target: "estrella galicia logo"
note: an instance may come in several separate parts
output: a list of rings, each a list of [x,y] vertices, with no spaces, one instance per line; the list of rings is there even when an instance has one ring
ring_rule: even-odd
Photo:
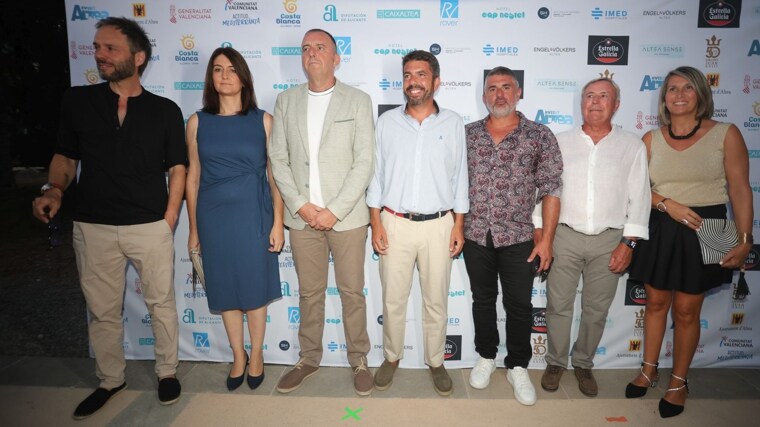
[[[300,323],[300,308],[298,307],[288,307],[288,322],[291,323]]]
[[[606,36],[588,35],[588,65],[628,65],[628,54],[629,36]]]
[[[109,17],[108,11],[104,10],[98,10],[92,6],[85,6],[75,5],[72,12],[71,21],[84,20],[94,19],[98,20],[103,19]]]
[[[626,283],[625,304],[627,306],[646,306],[646,291],[643,282],[629,278]]]
[[[338,54],[342,56],[347,55],[351,55],[351,36],[343,36],[341,37],[333,37],[335,38]]]
[[[546,307],[534,307],[532,311],[532,333],[547,333],[546,312]]]
[[[538,17],[543,20],[544,20],[550,17],[550,10],[546,7],[540,7],[537,12]]]
[[[520,99],[523,99],[525,95],[524,72],[524,70],[520,70],[510,69],[514,73],[519,85],[522,90],[520,97]],[[486,77],[490,69],[483,69],[483,81],[485,85]]]
[[[447,335],[444,347],[444,360],[461,360],[461,349],[462,335]]]
[[[182,318],[183,323],[193,324],[196,323],[194,311],[193,309],[188,308],[183,311],[183,315]]]
[[[454,19],[459,18],[459,0],[440,0],[440,17],[446,19]]]
[[[283,340],[279,342],[279,347],[282,351],[286,351],[289,350],[290,346],[290,344],[288,341],[284,340]]]
[[[739,28],[742,0],[700,0],[698,18],[698,28]]]
[[[378,117],[387,111],[391,110],[400,106],[402,104],[379,104],[378,107]]]
[[[208,333],[204,332],[193,332],[193,340],[195,348],[210,348],[210,339],[209,341]]]
[[[745,270],[760,270],[760,245],[753,245],[745,261]],[[754,185],[753,188],[754,191]]]

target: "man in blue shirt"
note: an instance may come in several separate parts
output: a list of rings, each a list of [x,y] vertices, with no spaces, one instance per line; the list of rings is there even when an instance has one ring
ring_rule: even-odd
[[[453,111],[439,108],[433,97],[440,84],[440,68],[436,57],[426,51],[412,51],[402,59],[404,92],[407,104],[386,112],[378,120],[376,128],[376,164],[375,173],[367,194],[367,203],[370,208],[373,248],[380,256],[380,273],[383,289],[383,344],[385,359],[375,376],[375,389],[384,390],[391,386],[394,372],[403,356],[407,306],[415,263],[418,269],[423,302],[423,333],[425,345],[425,362],[430,368],[435,389],[441,396],[452,393],[452,382],[443,365],[447,318],[447,306],[452,260],[461,252],[464,241],[464,215],[469,209],[468,190],[467,157],[463,119]]]

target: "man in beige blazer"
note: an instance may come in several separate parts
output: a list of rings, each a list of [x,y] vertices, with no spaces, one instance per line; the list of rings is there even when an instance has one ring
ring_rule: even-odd
[[[302,63],[308,82],[281,93],[276,100],[272,138],[269,153],[274,178],[287,208],[284,224],[290,228],[290,241],[299,282],[300,327],[299,331],[300,357],[295,367],[282,377],[277,387],[278,392],[287,393],[296,389],[309,377],[318,371],[322,356],[322,338],[325,321],[324,316],[325,294],[327,286],[329,255],[333,257],[336,284],[340,294],[349,363],[353,370],[355,391],[360,395],[369,395],[373,387],[373,378],[367,367],[366,356],[370,348],[366,325],[366,303],[364,293],[364,262],[369,214],[365,199],[365,191],[373,174],[374,158],[374,127],[371,100],[367,94],[337,81],[333,72],[340,62],[334,37],[324,30],[313,29],[306,32],[302,44]]]

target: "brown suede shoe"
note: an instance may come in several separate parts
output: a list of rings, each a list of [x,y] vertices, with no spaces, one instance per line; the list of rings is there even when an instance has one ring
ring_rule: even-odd
[[[354,377],[354,388],[357,395],[366,396],[370,395],[373,389],[374,378],[368,369],[366,363],[366,361],[363,357],[360,365],[352,368]]]
[[[304,359],[300,359],[290,371],[281,378],[277,386],[277,391],[281,393],[288,393],[293,391],[300,387],[305,380],[316,373],[319,369],[319,367],[315,367],[304,364]]]
[[[561,377],[566,369],[563,367],[556,365],[547,365],[545,370],[541,379],[541,385],[544,390],[552,392],[556,391],[558,389]]]
[[[597,396],[598,392],[598,387],[593,375],[591,369],[586,369],[582,368],[574,367],[575,376],[578,381],[580,391],[586,396],[593,397]]]
[[[433,380],[433,384],[436,391],[439,395],[443,396],[447,396],[451,394],[453,390],[453,384],[451,379],[444,366],[443,365],[434,368],[430,366],[430,370]]]
[[[391,362],[385,359],[376,372],[374,378],[374,385],[376,389],[381,391],[387,389],[391,386],[394,373],[397,368],[399,364],[399,361]]]

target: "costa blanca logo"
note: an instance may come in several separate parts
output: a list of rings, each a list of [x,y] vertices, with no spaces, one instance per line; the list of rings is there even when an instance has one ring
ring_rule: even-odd
[[[421,14],[420,9],[378,9],[376,12],[376,19],[421,19]]]
[[[627,20],[628,12],[627,10],[617,9],[602,9],[596,6],[591,12],[591,16],[595,21],[606,20]]]
[[[664,44],[643,44],[638,52],[643,56],[659,58],[684,58],[684,45]]]
[[[99,10],[92,6],[88,6],[74,5],[71,17],[71,21],[86,20],[98,20],[103,19],[109,17],[109,12],[106,10]]]
[[[760,130],[760,102],[754,102],[752,107],[754,116],[749,116],[745,122],[743,123],[743,127],[747,130],[755,131]]]
[[[182,49],[178,51],[177,55],[175,55],[175,61],[179,63],[186,64],[192,64],[197,65],[199,62],[199,52],[193,48],[195,48],[195,40],[193,35],[183,35],[180,40],[181,45]]]
[[[654,91],[659,90],[662,85],[664,80],[664,76],[656,76],[644,75],[643,79],[639,90],[643,92],[644,91]]]
[[[301,14],[296,13],[298,9],[297,0],[285,0],[283,3],[283,7],[286,13],[281,13],[278,18],[274,22],[284,28],[289,28],[300,27],[301,23]]]
[[[181,20],[212,20],[211,8],[177,8],[174,4],[170,4],[169,9],[169,14],[170,16],[169,21],[174,24]]]
[[[444,346],[444,360],[461,360],[461,351],[462,335],[447,335],[446,340]]]
[[[712,27],[725,28],[739,28],[741,9],[741,0],[700,0],[699,7],[698,28],[708,28]]]
[[[335,4],[329,4],[324,7],[324,12],[322,16],[322,19],[327,22],[357,23],[366,22],[367,20],[367,14],[360,12],[343,12],[343,8],[339,11]]]
[[[604,36],[590,35],[588,38],[588,65],[628,65],[628,50],[629,36]]]

